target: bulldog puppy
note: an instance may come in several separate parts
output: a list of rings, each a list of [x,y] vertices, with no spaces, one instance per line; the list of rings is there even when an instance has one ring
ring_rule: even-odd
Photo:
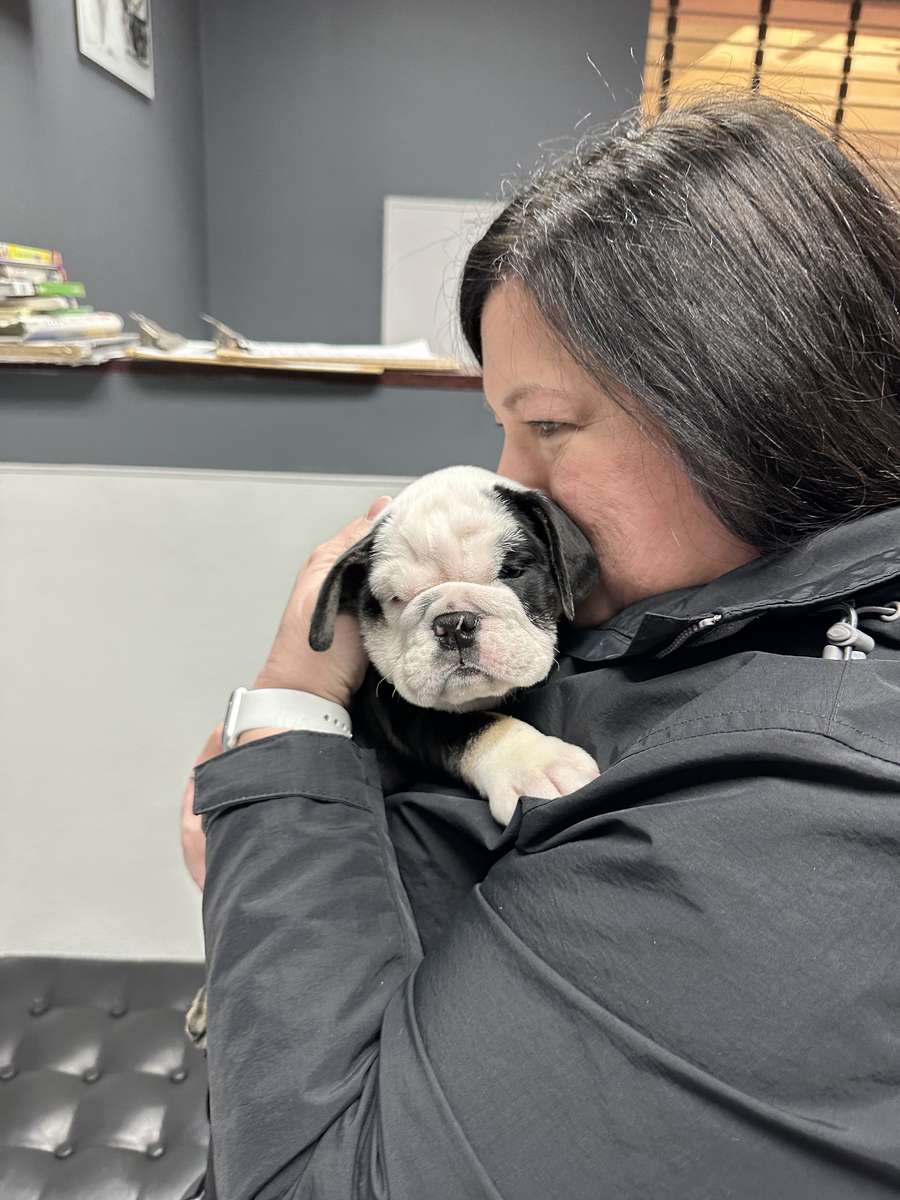
[[[438,768],[463,781],[488,801],[493,817],[507,825],[522,794],[551,798],[579,789],[600,773],[589,753],[496,710],[503,700],[546,679],[554,666],[558,619],[573,618],[575,605],[595,587],[600,570],[590,542],[565,512],[544,494],[479,467],[453,466],[425,475],[404,489],[379,515],[370,532],[337,560],[323,583],[311,621],[309,643],[316,651],[330,648],[337,612],[354,612],[372,665],[354,702],[354,726],[406,758]]]
[[[337,559],[323,583],[311,621],[309,643],[322,652],[331,646],[338,611],[355,613],[371,665],[353,704],[353,726],[374,746],[383,743],[408,760],[437,768],[466,783],[487,801],[495,821],[507,825],[522,794],[552,799],[579,789],[600,774],[595,760],[584,750],[496,710],[506,699],[547,679],[554,664],[559,617],[573,618],[575,605],[595,587],[600,570],[590,542],[564,511],[544,494],[479,467],[453,466],[425,475],[408,486],[383,509],[369,533]],[[201,988],[186,1016],[185,1031],[199,1049],[206,1048],[206,990]]]

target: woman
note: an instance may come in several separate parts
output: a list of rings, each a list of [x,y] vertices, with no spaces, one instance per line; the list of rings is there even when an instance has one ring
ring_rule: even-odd
[[[506,437],[499,472],[552,495],[593,540],[603,579],[561,633],[559,671],[508,711],[594,754],[602,776],[569,797],[524,797],[505,831],[495,827],[483,802],[459,788],[387,784],[374,750],[326,733],[253,730],[227,755],[211,737],[185,798],[207,822],[205,918],[210,1002],[209,1066],[214,1170],[221,1198],[573,1199],[881,1197],[900,1193],[900,992],[895,927],[900,811],[900,415],[898,396],[900,227],[895,209],[811,118],[753,93],[696,100],[541,171],[504,209],[467,259],[459,300],[464,333],[484,369],[485,398]],[[353,619],[343,615],[333,649],[318,655],[305,642],[311,610],[329,565],[368,528],[378,505],[316,550],[301,571],[257,686],[311,691],[349,708],[367,664]],[[185,853],[200,883],[202,843],[187,807]]]

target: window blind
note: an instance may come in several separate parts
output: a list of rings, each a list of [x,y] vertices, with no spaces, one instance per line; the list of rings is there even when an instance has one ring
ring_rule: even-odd
[[[652,0],[641,105],[645,116],[657,115],[684,91],[743,86],[783,97],[809,110],[830,124],[836,142],[844,133],[900,188],[900,3],[896,0]]]

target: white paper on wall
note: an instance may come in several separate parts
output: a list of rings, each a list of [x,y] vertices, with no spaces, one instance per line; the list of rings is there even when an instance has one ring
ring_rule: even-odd
[[[435,354],[451,357],[468,366],[477,366],[463,341],[456,313],[458,285],[467,252],[503,207],[502,202],[394,195],[384,197],[381,339],[386,344],[425,337]]]

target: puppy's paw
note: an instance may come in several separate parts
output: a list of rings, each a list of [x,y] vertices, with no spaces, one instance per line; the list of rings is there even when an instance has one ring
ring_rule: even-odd
[[[185,1031],[198,1050],[206,1050],[207,1014],[206,989],[201,986],[185,1016]]]
[[[496,722],[483,731],[468,747],[462,759],[464,776],[488,802],[494,820],[505,826],[511,818],[520,796],[525,795],[552,799],[575,792],[600,775],[600,769],[592,756],[582,749],[558,738],[542,734],[531,726],[514,718],[498,716]]]

